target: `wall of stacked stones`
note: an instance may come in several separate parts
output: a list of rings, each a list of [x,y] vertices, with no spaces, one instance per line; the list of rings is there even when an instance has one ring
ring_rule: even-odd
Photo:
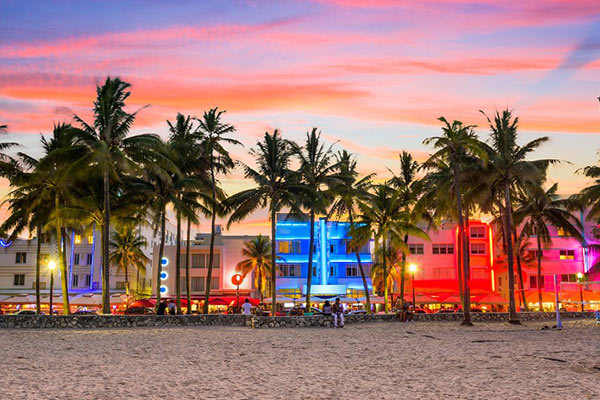
[[[332,327],[332,317],[315,316],[257,317],[253,316],[209,314],[211,315],[180,315],[174,316],[136,315],[84,315],[64,316],[0,315],[0,328],[17,329],[62,329],[66,328],[79,329],[145,327],[207,326],[245,326],[258,328],[299,327]],[[379,315],[345,315],[347,324],[399,321],[394,314]],[[462,314],[449,314],[414,314],[414,321],[462,321]],[[508,313],[472,313],[473,322],[506,322],[508,318]],[[531,313],[519,313],[521,321],[547,320],[551,324],[555,319],[555,313]],[[595,314],[588,312],[562,312],[560,316],[564,319],[593,319]]]

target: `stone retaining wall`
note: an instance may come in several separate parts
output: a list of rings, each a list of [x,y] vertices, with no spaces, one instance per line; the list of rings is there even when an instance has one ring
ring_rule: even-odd
[[[211,314],[209,315],[187,315],[167,316],[145,315],[90,315],[56,316],[43,315],[39,316],[23,315],[0,315],[0,328],[27,329],[49,328],[58,329],[70,328],[79,329],[112,328],[143,327],[200,326],[252,326],[256,328],[299,327],[332,327],[332,317],[316,316],[255,317],[240,315],[227,315]],[[386,315],[346,315],[345,319],[348,324],[398,321],[394,314]],[[462,321],[462,314],[415,314],[414,321]],[[508,313],[472,313],[472,321],[477,322],[504,322],[508,320]],[[521,321],[544,320],[551,322],[555,320],[555,313],[548,312],[544,313],[519,313]],[[594,313],[586,312],[561,312],[562,319],[594,319]]]

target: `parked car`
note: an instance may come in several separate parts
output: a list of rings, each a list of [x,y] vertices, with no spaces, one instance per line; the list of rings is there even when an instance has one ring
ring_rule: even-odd
[[[78,310],[74,312],[73,315],[97,315],[97,313],[96,311],[88,310]]]
[[[124,315],[151,315],[155,314],[155,310],[153,308],[145,307],[130,307],[123,312]]]
[[[36,315],[36,311],[34,310],[20,310],[16,312],[12,315]]]

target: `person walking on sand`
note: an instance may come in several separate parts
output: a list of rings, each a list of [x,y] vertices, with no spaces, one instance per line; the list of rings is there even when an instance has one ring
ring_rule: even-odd
[[[336,298],[335,302],[332,307],[334,325],[334,329],[338,327],[338,319],[339,321],[339,327],[342,328],[344,327],[344,310],[339,298]]]
[[[170,316],[171,315],[175,315],[176,313],[176,306],[174,301],[172,300],[170,300],[168,306]]]
[[[164,299],[163,301],[161,301],[158,307],[157,314],[158,315],[165,315],[165,312],[167,308],[167,305]]]
[[[250,303],[248,298],[246,298],[241,308],[242,308],[242,313],[245,315],[251,315],[251,309],[252,307]]]

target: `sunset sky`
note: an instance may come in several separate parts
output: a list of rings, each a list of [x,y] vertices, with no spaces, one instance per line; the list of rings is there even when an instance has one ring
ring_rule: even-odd
[[[9,140],[19,141],[28,153],[39,154],[39,133],[49,133],[54,122],[69,120],[72,112],[88,117],[97,84],[108,76],[119,76],[132,84],[131,110],[147,104],[134,127],[134,133],[155,132],[167,137],[166,119],[173,120],[178,112],[200,116],[203,110],[216,106],[227,110],[226,120],[238,127],[237,135],[246,148],[231,148],[235,157],[251,164],[247,151],[265,131],[280,128],[288,139],[300,140],[311,127],[318,126],[326,139],[357,154],[362,173],[376,172],[381,179],[391,176],[387,169],[398,170],[397,155],[403,148],[422,161],[430,151],[421,141],[440,132],[439,115],[476,125],[482,139],[487,137],[487,128],[479,109],[489,112],[509,107],[519,116],[522,142],[545,134],[552,140],[536,155],[571,161],[553,169],[550,180],[559,182],[559,192],[570,195],[586,183],[575,170],[598,161],[600,122],[600,17],[599,0],[479,1],[459,0],[215,1],[43,1],[1,0],[0,5],[0,122],[9,125]],[[267,230],[264,214],[258,214],[231,231],[250,233]],[[248,186],[239,170],[223,180],[229,194]],[[201,229],[205,232],[210,226],[203,222]]]

